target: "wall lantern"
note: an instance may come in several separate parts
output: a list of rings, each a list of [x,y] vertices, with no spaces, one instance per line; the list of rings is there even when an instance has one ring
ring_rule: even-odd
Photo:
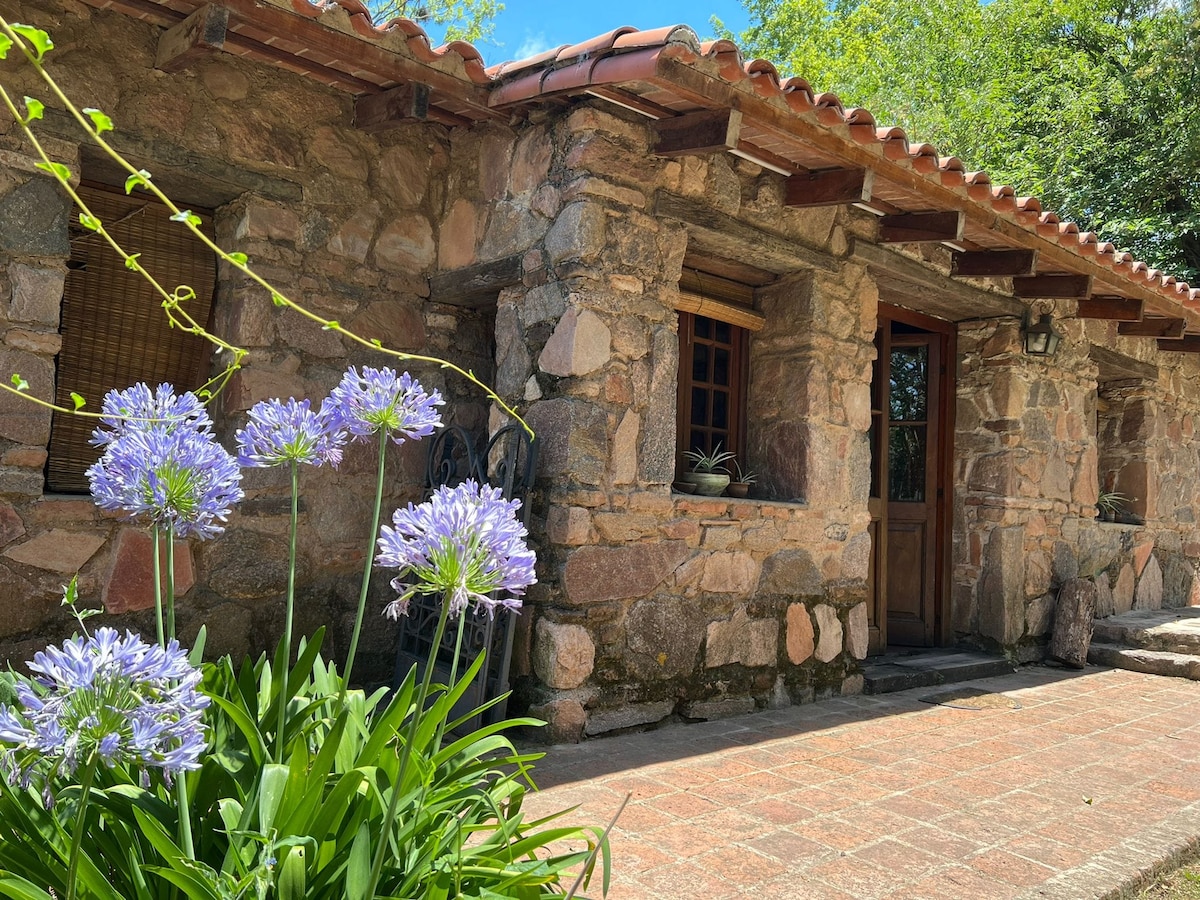
[[[1050,356],[1054,354],[1062,338],[1062,334],[1053,326],[1052,315],[1048,313],[1043,313],[1036,324],[1026,324],[1023,335],[1025,354],[1036,356]]]

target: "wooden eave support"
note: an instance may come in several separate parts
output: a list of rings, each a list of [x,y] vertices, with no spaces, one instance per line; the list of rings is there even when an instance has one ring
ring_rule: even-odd
[[[658,156],[669,157],[710,154],[737,148],[741,122],[741,113],[734,109],[718,109],[687,114],[666,119],[657,120],[654,125],[657,141],[653,152]]]
[[[938,176],[917,172],[907,160],[892,160],[880,155],[877,145],[856,143],[841,130],[824,126],[814,117],[796,115],[788,106],[757,94],[747,80],[734,84],[684,58],[674,58],[664,54],[658,58],[657,74],[644,80],[703,106],[736,106],[760,130],[784,143],[801,142],[833,166],[870,168],[875,171],[877,193],[881,182],[919,197],[931,208],[960,211],[973,225],[992,232],[1008,246],[1039,251],[1039,265],[1048,270],[1077,271],[1094,276],[1098,292],[1129,295],[1143,300],[1148,311],[1177,316],[1180,310],[1178,301],[1163,294],[1150,284],[1140,284],[1095,257],[1084,257],[1049,237],[1043,237],[1019,222],[1017,212],[1001,213],[990,204],[973,202],[960,187],[943,184]],[[1200,330],[1200,311],[1187,311],[1192,327]]]
[[[223,49],[228,31],[229,10],[225,7],[208,4],[196,9],[193,13],[160,36],[155,63],[156,68],[168,72],[176,72],[186,69],[198,60]]]
[[[911,243],[957,241],[962,239],[965,221],[963,214],[957,211],[944,212],[910,213],[884,216],[879,219],[879,243]]]
[[[1143,317],[1143,302],[1139,299],[1119,297],[1093,297],[1079,301],[1076,315],[1078,318],[1110,320],[1124,322],[1140,322]]]
[[[1118,327],[1118,334],[1125,336],[1139,336],[1172,339],[1183,338],[1186,327],[1185,320],[1178,318],[1147,318],[1138,322],[1122,322]]]
[[[1186,335],[1179,339],[1158,339],[1157,346],[1160,351],[1194,353],[1200,353],[1200,335]]]
[[[949,274],[956,277],[1007,277],[1032,275],[1035,270],[1037,255],[1036,251],[1024,249],[1015,250],[983,251],[968,252],[964,251],[953,252]]]
[[[1091,276],[1085,275],[1037,275],[1014,278],[1012,283],[1014,296],[1024,299],[1072,299],[1085,300],[1091,296]]]
[[[828,170],[789,176],[785,184],[784,206],[796,208],[807,208],[869,202],[875,176],[871,170],[861,169],[845,170]]]
[[[756,267],[774,274],[784,274],[804,269],[836,270],[839,262],[833,256],[714,209],[709,204],[681,198],[660,189],[655,195],[654,215],[681,223],[703,244],[706,251],[729,259],[745,258],[753,261]]]
[[[491,304],[501,289],[519,283],[523,276],[523,254],[515,254],[510,256],[436,274],[430,278],[430,301],[468,308],[477,308]]]
[[[374,94],[365,94],[355,98],[354,119],[355,127],[366,132],[380,132],[403,124],[426,121],[430,113],[429,103],[430,89],[426,84],[412,83]]]

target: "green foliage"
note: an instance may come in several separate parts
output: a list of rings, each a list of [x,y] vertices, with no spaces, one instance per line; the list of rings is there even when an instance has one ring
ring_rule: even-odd
[[[807,78],[817,90],[836,90],[847,106],[865,105],[882,124],[902,124],[913,139],[934,142],[941,152],[957,154],[969,167],[989,170],[994,181],[1014,183],[1019,193],[1039,195],[1046,205],[1161,268],[1194,281],[1200,278],[1200,66],[1194,49],[1200,41],[1200,21],[1196,1],[1136,0],[919,0],[743,0],[753,24],[740,38],[746,52],[776,60],[786,70]]]
[[[505,9],[504,4],[495,0],[368,0],[367,4],[376,23],[383,24],[393,18],[406,18],[417,22],[428,29],[432,27],[440,31],[442,39],[446,41],[456,40],[477,41],[490,39],[494,30],[494,18]]]

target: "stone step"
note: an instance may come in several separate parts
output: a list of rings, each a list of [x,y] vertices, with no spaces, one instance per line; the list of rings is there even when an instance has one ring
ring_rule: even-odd
[[[970,651],[950,650],[936,650],[901,655],[893,654],[872,658],[863,666],[864,692],[868,694],[884,694],[914,688],[948,684],[1013,673],[1015,667],[1003,658]]]
[[[1176,652],[1135,648],[1108,643],[1092,641],[1088,653],[1089,664],[1107,666],[1142,673],[1184,678],[1200,681],[1200,656]]]
[[[1200,654],[1200,618],[1195,607],[1173,610],[1156,610],[1136,611],[1109,618],[1095,620],[1093,631],[1093,641],[1108,644],[1180,654]]]

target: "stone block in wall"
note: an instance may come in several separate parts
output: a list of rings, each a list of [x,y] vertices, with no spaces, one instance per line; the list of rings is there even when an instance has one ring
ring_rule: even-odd
[[[587,716],[581,703],[573,699],[557,699],[530,708],[529,714],[546,722],[546,726],[539,735],[546,743],[555,744],[577,743],[581,740]]]
[[[378,178],[382,193],[401,208],[410,209],[419,205],[428,188],[430,168],[430,154],[424,149],[401,144],[382,150],[378,160]]]
[[[27,445],[44,446],[48,444],[51,418],[50,411],[9,392],[4,392],[0,397],[0,438]],[[6,380],[14,373],[21,375],[29,384],[31,396],[52,397],[54,390],[54,362],[46,357],[9,347],[2,347],[0,351],[0,372]]]
[[[818,604],[813,610],[813,615],[815,619],[818,639],[814,654],[818,661],[829,663],[843,651],[843,628],[835,608],[827,604]]]
[[[1095,613],[1097,618],[1105,618],[1114,614],[1115,608],[1113,593],[1107,573],[1102,572],[1093,578],[1097,589],[1096,609]]]
[[[706,560],[700,586],[702,590],[717,593],[749,594],[758,578],[759,570],[758,564],[750,554],[739,551],[732,552],[717,552],[709,554]]]
[[[288,574],[288,549],[284,540],[245,529],[230,529],[217,541],[212,542],[206,547],[203,559],[203,566],[208,586],[219,595],[235,600],[260,600],[284,595],[286,589]],[[297,573],[299,582],[306,581],[306,573],[302,570]]]
[[[370,303],[350,321],[349,326],[356,334],[368,340],[379,339],[386,347],[403,350],[420,350],[426,346],[426,333],[424,321],[417,304],[394,299]]]
[[[611,477],[613,484],[630,484],[635,482],[637,477],[637,450],[640,432],[640,417],[632,410],[627,409],[615,433],[612,448]]]
[[[626,643],[629,650],[628,665],[639,679],[654,680],[668,679],[692,674],[696,670],[700,655],[700,647],[705,634],[704,622],[696,613],[696,604],[679,597],[653,597],[633,603],[626,617],[625,622]]]
[[[595,661],[595,645],[587,629],[579,625],[557,623],[541,618],[536,625],[532,660],[534,671],[544,684],[554,689],[574,689],[583,684],[592,673]]]
[[[1095,615],[1096,590],[1093,581],[1082,579],[1073,579],[1064,584],[1060,590],[1055,609],[1053,632],[1048,652],[1050,657],[1074,668],[1082,668],[1086,665],[1088,648],[1091,640]]]
[[[851,658],[861,660],[867,657],[869,642],[869,624],[867,604],[863,602],[853,606],[848,614],[845,645],[846,651]]]
[[[360,207],[332,234],[325,248],[332,254],[350,259],[361,264],[365,262],[375,235],[381,211],[377,203],[371,202]]]
[[[6,546],[26,534],[26,529],[23,521],[12,505],[6,502],[0,501],[0,547]]]
[[[299,239],[301,228],[299,216],[291,207],[268,204],[252,200],[247,203],[237,224],[235,232],[235,239],[282,241],[295,243]],[[360,263],[365,257],[365,251],[359,259]]]
[[[107,611],[112,614],[152,608],[155,600],[154,577],[154,539],[148,532],[134,527],[121,530],[115,544],[112,564],[102,587],[101,602]],[[187,541],[176,541],[174,553],[174,574],[175,596],[180,598],[191,589],[195,582],[191,547]],[[164,547],[160,552],[160,570],[162,577],[162,590],[166,591],[166,555]]]
[[[795,597],[820,595],[824,579],[818,567],[807,550],[798,548],[778,552],[766,559],[763,564],[758,589],[759,593],[778,594]]]
[[[543,322],[551,322],[560,319],[566,310],[567,298],[561,283],[555,281],[532,288],[517,302],[517,310],[521,324],[527,327]]]
[[[0,564],[0,637],[6,637],[30,631],[38,627],[44,618],[58,603],[57,599],[45,598],[35,585],[23,578],[7,566]]]
[[[804,603],[793,603],[788,606],[786,616],[786,648],[789,661],[795,665],[800,665],[813,655],[815,647],[813,623]]]
[[[1031,637],[1041,637],[1051,632],[1053,622],[1056,598],[1054,594],[1047,593],[1030,601],[1026,609],[1026,634]]]
[[[103,536],[93,532],[75,532],[58,529],[52,529],[27,541],[12,547],[4,553],[5,557],[28,566],[64,575],[74,575],[104,544]]]
[[[648,483],[665,484],[674,480],[676,458],[676,384],[678,376],[678,337],[668,327],[657,327],[652,334],[649,385],[643,417],[643,433],[640,458],[641,478]]]
[[[989,536],[984,552],[983,572],[979,582],[979,609],[981,633],[1005,646],[1015,644],[1023,634],[1025,627],[1024,589],[1025,579],[1025,531],[1023,526],[995,527]]]
[[[68,227],[70,200],[53,180],[39,176],[17,187],[0,198],[0,252],[12,256],[51,257],[67,257],[70,253],[68,238]]]
[[[755,711],[756,704],[753,698],[749,697],[725,698],[690,702],[684,705],[681,711],[686,718],[703,720],[707,721],[718,720],[750,713]]]
[[[569,507],[553,506],[547,514],[546,536],[552,543],[570,546],[582,545],[588,541],[590,533],[590,515],[587,509],[580,507]]]
[[[461,268],[471,264],[477,260],[477,248],[481,219],[480,212],[472,202],[464,198],[459,198],[453,202],[449,211],[440,223],[438,231],[438,266],[440,270],[445,271]]]
[[[551,476],[566,475],[581,484],[596,485],[602,483],[607,470],[609,460],[608,419],[604,411],[585,401],[565,398],[556,398],[538,402],[530,406],[525,417],[543,444],[539,458],[539,474]]]
[[[514,196],[530,195],[545,181],[549,171],[553,150],[553,145],[548,135],[541,130],[530,130],[521,136],[514,149],[508,181],[509,191]]]
[[[673,712],[675,704],[674,700],[664,700],[639,703],[626,704],[614,709],[594,711],[588,717],[584,731],[586,735],[593,736],[611,731],[659,722]]]
[[[1120,615],[1132,609],[1136,584],[1136,578],[1132,564],[1126,564],[1120,570],[1117,581],[1113,589],[1114,614]]]
[[[981,456],[973,462],[967,480],[967,489],[996,496],[1010,497],[1015,495],[1015,475],[1011,453],[1006,452]]]
[[[779,624],[777,619],[750,618],[744,607],[739,607],[730,619],[708,623],[705,646],[705,667],[710,668],[736,663],[750,667],[775,665],[777,658],[777,651]]]
[[[596,259],[605,247],[605,211],[599,204],[583,201],[565,205],[546,235],[544,244],[550,263],[556,265],[568,260],[590,261]]]
[[[55,356],[61,351],[62,343],[62,334],[37,331],[20,328],[11,328],[4,335],[4,343],[15,349],[28,351],[35,354],[46,356]]]
[[[411,273],[425,271],[434,263],[436,245],[434,241],[432,225],[423,215],[412,213],[393,220],[383,228],[375,242],[374,257],[377,265],[386,271]]]
[[[584,375],[599,369],[607,363],[611,355],[611,332],[601,319],[590,310],[577,310],[573,308],[567,310],[558,323],[539,356],[539,368],[549,374],[566,377]]]
[[[1196,569],[1178,552],[1160,553],[1163,564],[1163,598],[1162,603],[1164,608],[1179,608],[1191,605],[1190,601],[1197,584]]]
[[[65,277],[65,271],[32,266],[13,262],[8,268],[8,274],[11,284],[12,294],[7,311],[7,317],[14,322],[31,323],[55,327],[59,324]]]
[[[1163,577],[1162,570],[1155,555],[1151,555],[1142,571],[1137,583],[1133,605],[1133,609],[1146,610],[1154,610],[1161,609],[1163,605]]]
[[[587,546],[574,551],[568,561],[564,573],[564,582],[567,598],[573,604],[586,604],[618,599],[638,598],[647,596],[689,556],[691,551],[683,541],[664,541],[655,543],[641,543],[618,547]]]

